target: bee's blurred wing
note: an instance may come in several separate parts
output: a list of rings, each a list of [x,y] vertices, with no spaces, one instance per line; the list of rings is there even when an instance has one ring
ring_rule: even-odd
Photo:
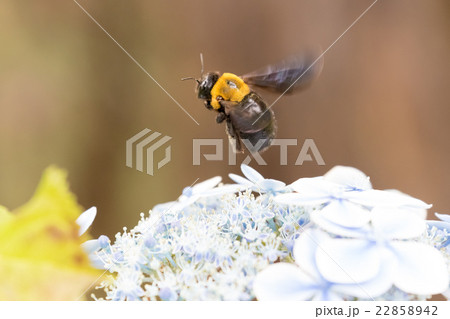
[[[280,93],[289,93],[306,88],[320,73],[323,67],[323,58],[320,53],[314,55],[312,54],[300,56],[295,56],[287,59],[277,64],[267,66],[259,70],[241,76],[242,79],[248,84],[264,88]]]

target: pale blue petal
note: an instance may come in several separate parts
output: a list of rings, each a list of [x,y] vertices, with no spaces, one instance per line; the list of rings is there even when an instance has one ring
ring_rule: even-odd
[[[181,195],[178,201],[169,202],[157,205],[152,209],[152,211],[164,214],[178,212],[189,206],[194,203],[194,202],[200,198],[200,196],[196,195],[189,197],[188,197]]]
[[[283,204],[294,205],[315,206],[320,205],[327,202],[330,199],[326,197],[315,197],[312,195],[308,196],[304,194],[294,193],[289,193],[287,194],[281,194],[274,197],[274,200],[279,203]]]
[[[101,246],[97,238],[92,240],[88,240],[81,244],[81,246],[86,253],[89,254],[90,254],[97,250],[101,248]]]
[[[280,191],[285,188],[286,184],[280,181],[272,179],[265,179],[263,180],[255,183],[255,185],[256,187],[267,191]]]
[[[427,217],[427,210],[429,207],[406,206],[401,206],[403,207],[399,207],[399,208],[415,213],[420,217],[423,219],[426,219]],[[410,198],[414,198],[413,197],[407,194],[395,189],[386,189],[384,191],[403,196],[406,196]]]
[[[186,197],[181,200],[178,201],[175,205],[168,209],[171,211],[180,211],[196,202],[201,196],[202,195],[194,195],[190,197]]]
[[[201,193],[201,197],[207,197],[218,196],[233,193],[235,193],[245,189],[245,186],[237,184],[233,184],[231,185],[225,185],[213,188],[213,189],[206,191],[202,194]]]
[[[152,211],[155,212],[166,212],[174,207],[177,203],[176,201],[170,201],[172,202],[168,202],[160,204],[159,204],[153,207]]]
[[[94,254],[89,254],[88,257],[90,261],[91,266],[98,269],[108,269],[104,262],[97,254],[93,253]]]
[[[108,236],[104,235],[100,235],[97,240],[98,240],[98,242],[101,248],[105,248],[109,246],[110,244],[110,238],[109,240]]]
[[[376,246],[368,241],[357,239],[339,239],[333,238],[322,242],[316,253],[316,261],[319,271],[326,280],[336,283],[354,284],[364,282],[373,279],[379,273],[381,260],[382,256]]]
[[[349,192],[345,193],[347,199],[359,204],[371,207],[393,207],[408,206],[416,208],[421,208],[426,209],[432,206],[420,200],[407,195],[404,195],[388,191],[376,190],[368,190],[360,192]]]
[[[448,289],[444,292],[441,294],[448,300],[450,300],[450,288]]]
[[[380,264],[380,268],[378,273],[375,277],[370,280],[356,284],[337,284],[333,286],[333,289],[343,294],[353,296],[359,298],[369,299],[373,299],[383,294],[389,290],[392,286],[394,281],[393,277],[394,275],[392,264],[389,259],[392,259],[392,253],[388,252],[382,259]]]
[[[90,227],[94,220],[96,216],[97,212],[97,208],[94,206],[84,212],[77,218],[76,223],[80,226],[78,234],[80,236],[85,233],[88,228]]]
[[[275,300],[286,301],[296,301],[307,300],[311,298],[317,290],[316,283],[296,266],[288,263],[278,263],[269,266],[261,272],[257,274],[253,286],[254,293],[258,300],[263,301]]]
[[[229,174],[230,179],[232,179],[235,183],[243,185],[249,188],[251,188],[255,185],[252,182],[238,175],[234,174]]]
[[[421,236],[426,230],[426,222],[421,218],[417,214],[403,210],[399,210],[392,208],[374,208],[372,211],[372,224],[377,234],[383,234],[384,238],[395,239],[409,239]]]
[[[316,176],[318,177],[313,177],[301,178],[288,185],[288,187],[291,187],[293,184],[294,186],[298,183],[300,183],[304,180],[309,180],[313,179],[315,180],[322,181],[324,180],[323,176]]]
[[[419,217],[424,220],[426,219],[428,214],[427,209],[421,208],[411,207],[403,206],[398,208],[399,210],[403,210],[416,215]]]
[[[211,178],[199,183],[194,185],[192,188],[194,194],[198,194],[204,191],[211,189],[220,183],[222,179],[220,176],[216,176],[216,177]]]
[[[446,222],[433,220],[428,220],[430,221],[426,221],[427,224],[432,227],[434,226],[435,227],[442,230],[446,230],[449,234],[450,232],[450,223]]]
[[[343,301],[343,297],[339,294],[338,294],[331,290],[333,289],[325,289],[318,291],[312,299],[312,301]]]
[[[313,194],[316,196],[320,196],[324,197],[325,196],[329,197],[336,194],[339,194],[345,191],[345,188],[341,185],[331,182],[327,181],[322,178],[302,178],[289,185],[293,189],[298,193]]]
[[[328,181],[343,185],[350,190],[365,190],[372,189],[372,184],[371,186],[370,179],[364,173],[357,169],[352,167],[342,166],[336,166],[333,168],[324,175],[324,179]]]
[[[445,222],[450,223],[450,215],[448,214],[444,214],[434,213],[436,214],[434,215],[440,219]]]
[[[264,177],[258,172],[254,169],[247,165],[243,164],[241,166],[241,170],[244,175],[251,181],[255,183],[259,181],[264,179]]]
[[[348,227],[331,222],[330,220],[326,218],[319,212],[313,212],[310,217],[312,222],[324,230],[333,234],[344,237],[360,238],[364,238],[368,234],[371,229],[369,225],[366,225],[362,227]]]
[[[89,258],[90,262],[92,266],[98,269],[106,269],[104,262],[99,256],[96,252],[101,248],[102,248],[101,242],[98,238],[93,240],[89,240],[81,244],[82,249],[85,251]]]
[[[316,261],[316,255],[317,247],[320,246],[320,243],[330,237],[325,233],[316,229],[307,229],[302,232],[298,239],[296,241],[293,249],[293,253],[295,262],[304,272],[308,274],[317,281],[323,280],[317,268]]]
[[[298,194],[285,194],[277,196],[275,199],[281,203],[289,204],[313,206],[323,204],[328,202],[333,199],[335,194],[344,192],[344,188],[334,183],[328,182],[318,178],[302,178],[293,183],[289,185],[289,188],[295,190]],[[286,195],[292,195],[290,196],[284,196]]]
[[[448,269],[443,256],[439,251],[431,246],[417,242],[410,242],[401,241],[391,243],[398,261],[398,266],[394,278],[394,284],[400,289],[408,293],[422,295],[429,295],[442,293],[448,289],[449,283]]]
[[[370,219],[370,211],[360,206],[347,201],[341,201],[335,200],[314,214],[317,214],[333,223],[347,227],[354,228],[364,227],[369,223]]]

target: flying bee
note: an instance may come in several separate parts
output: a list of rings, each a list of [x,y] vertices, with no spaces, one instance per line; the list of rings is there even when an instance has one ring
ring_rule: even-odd
[[[282,94],[295,92],[305,88],[319,75],[323,65],[323,59],[310,56],[293,57],[274,65],[269,65],[259,70],[240,76],[230,73],[210,72],[203,74],[203,58],[200,54],[202,64],[201,79],[197,79],[190,77],[181,80],[193,79],[197,82],[196,91],[199,99],[204,100],[205,108],[217,111],[216,123],[226,122],[226,131],[236,152],[243,152],[243,143],[250,152],[262,152],[270,146],[275,136],[277,127],[273,111],[256,92],[252,90],[251,86],[262,88]]]

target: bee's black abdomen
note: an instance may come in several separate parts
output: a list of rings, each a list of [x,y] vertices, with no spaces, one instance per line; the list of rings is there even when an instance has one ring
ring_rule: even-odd
[[[234,107],[225,110],[229,115],[234,125],[238,130],[242,132],[249,133],[256,132],[269,126],[273,118],[273,113],[267,107],[265,103],[255,92],[251,92],[240,102]]]
[[[271,144],[275,137],[276,129],[275,119],[273,122],[267,127],[260,131],[253,133],[248,134],[246,133],[241,133],[240,136],[244,144],[250,152],[261,152],[268,148]]]
[[[225,113],[227,113],[229,118],[229,125],[232,125],[232,130],[228,129],[229,134],[232,138],[243,140],[243,143],[250,152],[261,152],[271,145],[272,141],[275,136],[276,130],[276,122],[272,111],[267,106],[263,100],[254,92],[250,92],[240,103],[234,103],[226,102]],[[236,132],[234,135],[233,130]]]

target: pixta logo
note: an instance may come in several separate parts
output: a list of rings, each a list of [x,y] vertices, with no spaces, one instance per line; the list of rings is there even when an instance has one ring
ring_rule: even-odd
[[[200,165],[202,157],[208,161],[224,161],[224,143],[222,139],[193,139],[193,165]],[[301,165],[305,162],[310,161],[315,161],[319,165],[326,165],[313,139],[305,139],[299,152],[294,165]],[[279,146],[280,152],[280,165],[288,165],[288,146],[298,146],[297,139],[274,139],[271,144],[271,147]],[[251,152],[244,160],[242,163],[248,165],[253,158],[258,165],[267,165],[261,154],[257,152]],[[236,165],[237,157],[233,147],[229,143],[228,152],[228,165]],[[209,150],[214,146],[214,152],[205,154],[202,150],[202,147],[206,147],[209,146]],[[249,149],[253,148],[256,145],[252,145],[250,141],[242,140],[243,144]],[[261,139],[258,143],[262,141],[263,144],[265,142]]]
[[[126,141],[126,166],[132,168],[134,163],[137,170],[143,172],[144,170],[144,162],[146,162],[146,174],[153,176],[154,174],[154,152],[173,138],[166,136],[161,136],[162,134],[158,132],[154,132],[150,134],[151,130],[146,128]],[[157,168],[158,170],[171,161],[171,147],[169,144],[165,149],[165,154],[164,158],[157,162]],[[135,162],[133,159],[133,152],[135,155]]]

